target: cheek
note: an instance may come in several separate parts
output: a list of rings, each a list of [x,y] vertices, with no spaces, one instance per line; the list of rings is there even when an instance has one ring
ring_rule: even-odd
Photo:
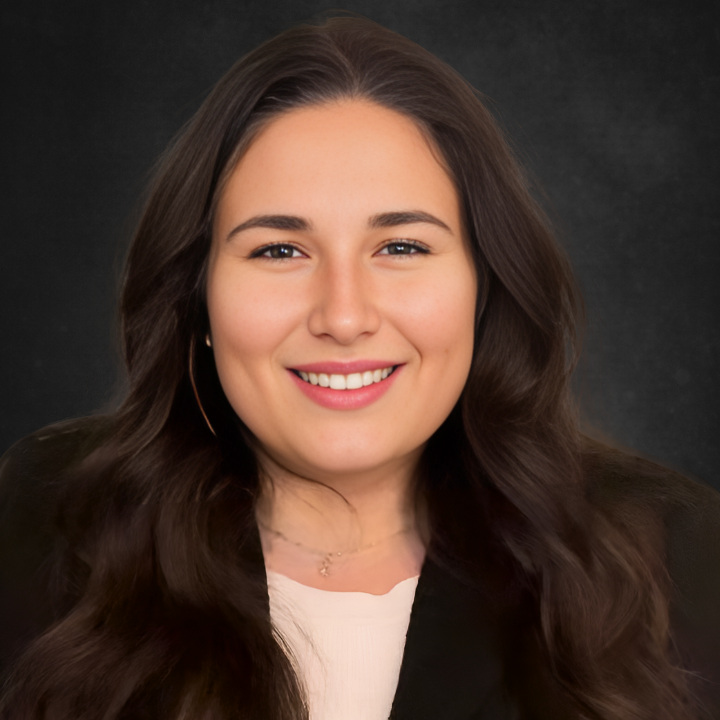
[[[273,294],[261,292],[250,283],[224,273],[219,267],[210,277],[208,285],[207,302],[213,353],[220,383],[230,404],[238,415],[246,422],[250,421],[262,403],[262,393],[267,384],[264,380],[271,357],[287,332],[287,306],[282,312],[282,305]]]
[[[297,318],[293,317],[292,309],[294,305],[280,288],[261,287],[250,277],[232,277],[220,268],[211,276],[208,286],[207,302],[213,345],[218,365],[225,364],[225,354],[233,356],[233,361],[241,363],[260,357],[266,357],[291,330],[297,323]]]
[[[444,359],[449,366],[462,367],[469,364],[473,346],[477,286],[473,274],[466,271],[452,273],[425,287],[404,303],[403,312],[408,333],[415,338],[415,343],[422,354]]]

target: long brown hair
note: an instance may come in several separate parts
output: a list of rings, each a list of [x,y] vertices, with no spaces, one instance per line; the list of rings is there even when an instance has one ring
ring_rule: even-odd
[[[446,64],[411,42],[365,19],[338,17],[317,26],[301,26],[279,35],[240,60],[222,79],[162,159],[128,257],[120,312],[130,391],[118,411],[101,425],[95,451],[65,476],[66,497],[60,516],[66,551],[58,562],[69,609],[24,655],[4,703],[11,718],[240,717],[289,720],[308,716],[298,683],[270,625],[264,579],[253,573],[254,518],[257,470],[244,427],[222,395],[211,357],[201,341],[208,327],[204,291],[214,206],[224,179],[263,123],[296,107],[345,98],[364,98],[412,118],[435,145],[458,191],[479,280],[474,361],[459,404],[428,445],[421,468],[421,492],[431,510],[431,554],[472,576],[475,540],[464,538],[459,517],[481,519],[483,543],[507,569],[518,600],[530,613],[526,649],[550,669],[548,679],[570,715],[592,718],[684,718],[683,679],[668,657],[667,596],[655,527],[636,510],[604,506],[589,489],[593,453],[584,450],[567,384],[576,356],[580,303],[568,264],[505,141],[478,94]],[[189,365],[216,435],[211,434],[194,399]]]

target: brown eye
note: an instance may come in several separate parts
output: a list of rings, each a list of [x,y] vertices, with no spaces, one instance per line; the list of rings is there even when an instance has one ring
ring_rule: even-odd
[[[299,250],[292,245],[286,244],[276,244],[263,247],[255,251],[249,256],[252,258],[258,258],[262,257],[277,260],[291,259],[302,256]]]
[[[380,254],[397,255],[407,255],[419,253],[424,254],[428,254],[428,249],[418,243],[406,241],[396,241],[387,244],[380,250]]]

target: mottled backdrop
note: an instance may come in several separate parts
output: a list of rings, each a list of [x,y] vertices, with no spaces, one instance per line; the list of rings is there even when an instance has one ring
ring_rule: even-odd
[[[604,435],[720,487],[718,356],[720,349],[719,135],[720,61],[720,3],[691,0],[503,0],[364,1],[342,4],[410,37],[451,63],[491,99],[492,107],[545,190],[545,201],[577,270],[587,300],[588,328],[578,387],[586,417]],[[142,189],[155,158],[219,77],[239,55],[280,30],[334,6],[310,1],[38,0],[1,9],[2,233],[0,240],[0,450],[39,426],[106,407],[120,391],[114,311],[118,271]]]

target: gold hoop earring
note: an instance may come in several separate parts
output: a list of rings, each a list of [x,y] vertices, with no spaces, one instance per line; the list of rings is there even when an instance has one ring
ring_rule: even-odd
[[[207,426],[213,435],[213,436],[218,437],[207,415],[200,399],[195,380],[194,375],[195,336],[193,336],[190,343],[188,364],[189,372],[189,377],[196,403],[202,415]],[[209,340],[209,335],[206,341]]]

